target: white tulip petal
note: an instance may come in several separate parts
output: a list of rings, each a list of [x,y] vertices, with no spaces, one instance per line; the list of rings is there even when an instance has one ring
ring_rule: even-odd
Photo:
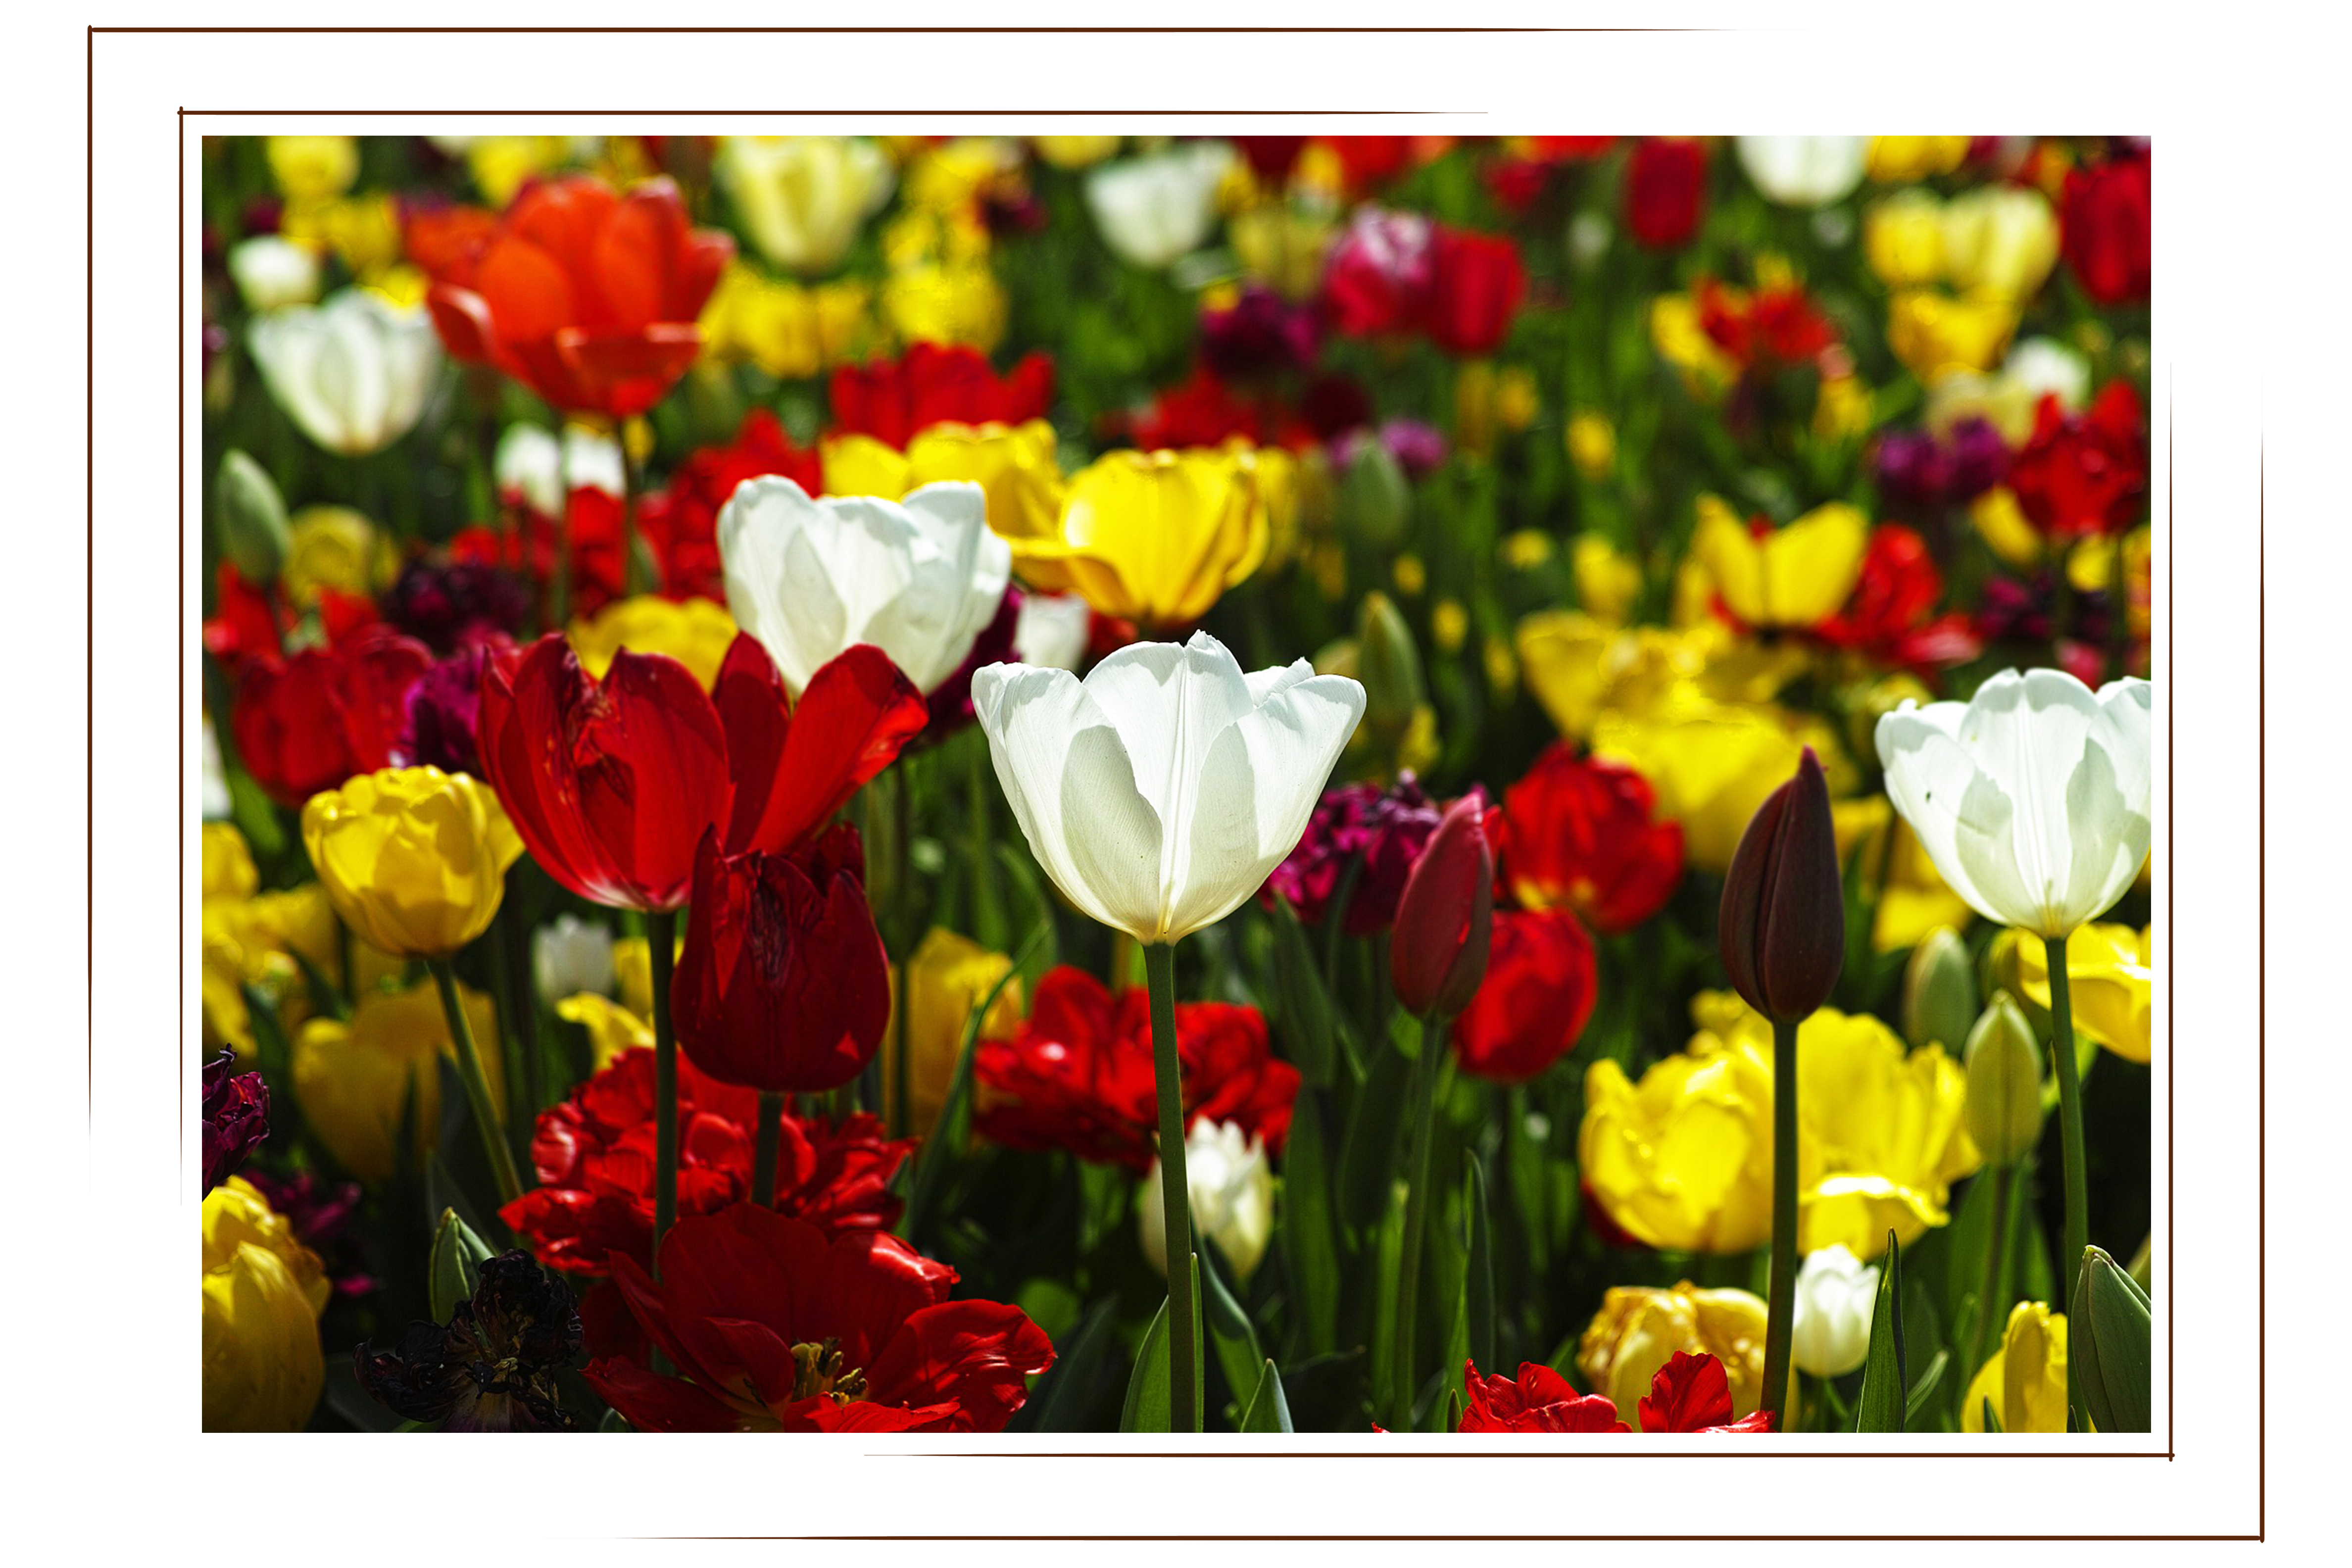
[[[317,307],[294,307],[259,316],[249,328],[248,342],[272,397],[308,437],[324,448],[352,457],[373,454],[406,434],[420,415],[440,363],[439,342],[423,311],[400,310],[364,289],[345,289]]]

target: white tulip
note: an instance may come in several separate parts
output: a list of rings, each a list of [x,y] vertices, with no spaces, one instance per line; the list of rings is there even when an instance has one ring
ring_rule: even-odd
[[[347,288],[316,307],[296,306],[262,314],[248,328],[248,343],[274,400],[313,443],[348,457],[376,453],[411,430],[419,417],[441,366],[442,351],[431,319],[422,308],[403,309],[370,290]]]
[[[2060,256],[2060,226],[2047,198],[2035,189],[2012,185],[1984,185],[1952,198],[1941,210],[1942,244],[1949,276],[1956,286],[1969,291],[1982,290],[2021,302],[2033,296],[2054,267]]]
[[[823,665],[858,642],[877,645],[927,695],[954,675],[998,610],[1011,576],[1010,545],[986,527],[984,490],[977,484],[957,481],[922,485],[897,502],[872,496],[812,498],[790,479],[763,476],[742,483],[719,513],[717,531],[730,608],[740,627],[766,647],[795,696]]]
[[[822,274],[839,265],[855,243],[862,226],[887,202],[896,182],[888,159],[878,145],[868,140],[823,136],[722,138],[712,169],[749,237],[772,264],[800,274]]]
[[[1087,201],[1106,244],[1123,259],[1139,268],[1159,270],[1202,244],[1213,227],[1216,193],[1233,162],[1230,146],[1220,142],[1186,144],[1150,156],[1098,165],[1085,177]]]
[[[533,942],[533,973],[538,994],[551,1007],[565,998],[585,993],[610,994],[615,981],[613,936],[606,925],[583,921],[568,912],[536,931]]]
[[[1262,1261],[1272,1230],[1274,1179],[1261,1136],[1244,1134],[1237,1122],[1212,1122],[1203,1118],[1193,1123],[1185,1142],[1186,1184],[1194,1234],[1213,1239],[1239,1282],[1247,1279]],[[1138,1210],[1139,1237],[1144,1255],[1164,1277],[1167,1271],[1161,1163],[1155,1159],[1146,1178]]]
[[[2091,374],[2089,361],[2078,351],[2050,337],[2036,337],[2021,341],[2011,349],[2000,371],[2002,379],[2014,384],[2025,397],[2036,405],[2044,394],[2055,394],[2063,409],[2070,412],[2081,409],[2088,402]]]
[[[1016,620],[1013,642],[1023,664],[1076,671],[1087,650],[1090,636],[1091,610],[1084,598],[1076,595],[1024,593]]]
[[[1245,675],[1229,650],[1204,632],[1185,643],[1135,643],[1105,658],[1081,680],[1067,670],[996,664],[976,672],[971,696],[1003,789],[1034,855],[1061,892],[1085,913],[1146,943],[1169,943],[1215,922],[1252,895],[1297,843],[1337,757],[1365,710],[1365,690],[1354,679],[1315,675],[1306,660]]]
[[[495,481],[499,491],[519,491],[532,509],[546,518],[560,516],[569,489],[597,489],[618,498],[624,488],[624,464],[617,440],[577,425],[566,425],[561,438],[536,424],[516,423],[501,433],[493,461]]]
[[[226,267],[248,310],[263,311],[311,303],[318,299],[320,288],[320,270],[317,256],[307,247],[274,235],[263,235],[242,241],[227,253]]]
[[[1857,1369],[1867,1360],[1880,1272],[1877,1267],[1864,1265],[1842,1244],[1806,1255],[1795,1282],[1791,1353],[1795,1365],[1807,1373],[1822,1378],[1836,1377]]]
[[[2128,676],[2094,692],[2068,673],[2040,668],[2001,671],[1984,683],[1969,702],[1946,701],[1921,708],[1909,700],[1879,721],[1875,740],[1889,796],[1953,891],[1987,918],[2047,938],[2063,938],[2111,907],[2134,880],[2148,852],[2151,834],[2150,685]]]
[[[200,801],[202,819],[206,821],[226,820],[233,815],[233,802],[226,782],[224,761],[209,715],[204,719],[202,734]]]
[[[1736,139],[1737,156],[1749,179],[1767,198],[1785,207],[1819,207],[1843,199],[1859,186],[1865,171],[1869,139],[1857,136],[1742,136]]]

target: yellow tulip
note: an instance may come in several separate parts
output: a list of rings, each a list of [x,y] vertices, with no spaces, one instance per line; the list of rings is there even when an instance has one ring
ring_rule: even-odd
[[[1863,236],[1864,255],[1873,272],[1890,288],[1914,287],[1939,281],[1945,274],[1944,230],[1939,202],[1930,191],[1908,189],[1872,206],[1864,219]]]
[[[1259,500],[1266,517],[1267,546],[1259,570],[1269,571],[1290,563],[1299,550],[1307,481],[1304,464],[1290,450],[1278,447],[1255,447],[1238,436],[1226,442],[1227,450],[1252,458]]]
[[[258,875],[244,836],[231,822],[205,822],[201,829],[202,875],[202,899],[207,903],[222,899],[241,900],[251,897],[258,884]]]
[[[1738,379],[1739,364],[1706,334],[1700,323],[1700,313],[1695,298],[1685,294],[1665,294],[1653,300],[1649,324],[1653,343],[1659,355],[1677,369],[1693,395],[1710,400],[1719,395]]]
[[[884,315],[902,341],[968,345],[987,352],[993,350],[1004,333],[1007,305],[1004,294],[985,258],[961,261],[927,262],[893,273],[883,284],[881,301]]]
[[[821,446],[824,491],[831,496],[872,495],[896,500],[926,483],[959,480],[979,483],[985,493],[989,528],[1007,538],[1051,536],[1059,513],[1064,480],[1057,463],[1055,432],[1045,420],[1031,420],[1016,427],[994,423],[975,426],[949,422],[918,432],[904,453],[872,437],[856,433],[826,437]]]
[[[1523,432],[1531,426],[1541,411],[1540,393],[1532,373],[1523,366],[1507,366],[1499,373],[1495,388],[1494,412],[1496,421],[1504,430],[1515,433]]]
[[[583,670],[601,680],[619,650],[667,655],[685,666],[706,690],[710,689],[739,628],[725,606],[702,596],[676,601],[652,594],[607,603],[592,619],[572,621],[568,636]]]
[[[521,843],[493,793],[477,779],[428,767],[383,769],[310,797],[302,813],[303,842],[337,914],[354,932],[383,951],[404,957],[446,957],[481,935],[496,914],[502,896],[504,874],[523,851]]]
[[[1622,1286],[1606,1290],[1602,1304],[1578,1341],[1577,1367],[1590,1390],[1612,1399],[1622,1420],[1636,1425],[1639,1401],[1650,1394],[1654,1377],[1677,1352],[1715,1355],[1724,1365],[1737,1417],[1752,1414],[1762,1402],[1767,1304],[1748,1291],[1733,1289],[1702,1289],[1685,1280],[1670,1289]]]
[[[1258,204],[1234,214],[1227,225],[1228,242],[1247,272],[1294,302],[1312,297],[1319,281],[1323,258],[1335,233],[1333,219],[1324,212],[1301,205],[1276,201]]]
[[[1593,752],[1630,763],[1652,782],[1658,794],[1658,816],[1682,823],[1688,863],[1718,874],[1726,869],[1750,818],[1768,795],[1796,770],[1804,745],[1812,744],[1829,775],[1833,794],[1852,788],[1853,767],[1824,721],[1763,704],[1721,701],[1687,690],[1640,710],[1603,710],[1590,731]]]
[[[1868,520],[1853,506],[1835,501],[1816,508],[1786,525],[1758,537],[1717,498],[1703,495],[1698,503],[1698,521],[1692,545],[1693,555],[1705,565],[1727,607],[1743,621],[1756,627],[1803,627],[1817,624],[1841,609],[1859,581],[1869,532]]]
[[[897,1039],[896,999],[903,983],[908,986],[907,1056],[909,1070],[909,1106],[915,1135],[928,1137],[944,1108],[970,1016],[1012,967],[1010,958],[948,930],[935,927],[928,932],[910,961],[911,981],[902,983],[900,966],[890,968],[895,1014],[884,1037],[885,1103],[895,1103],[896,1059],[891,1042]],[[1017,976],[1005,986],[982,1022],[981,1038],[1008,1038],[1023,1016],[1023,987]]]
[[[205,1195],[203,1205],[203,1426],[208,1431],[299,1431],[306,1426],[323,1388],[324,1365],[317,1321],[331,1294],[319,1258],[298,1240],[292,1228],[243,1177],[233,1176]]]
[[[1056,168],[1066,170],[1083,169],[1112,156],[1118,150],[1122,138],[1117,135],[1065,135],[1061,136],[1034,136],[1030,139],[1041,160]]]
[[[1895,815],[1885,796],[1876,795],[1866,799],[1836,803],[1832,807],[1841,859],[1847,859],[1858,849],[1864,857],[1861,876],[1864,889],[1879,890],[1873,934],[1874,949],[1882,952],[1911,948],[1937,925],[1962,931],[1974,917],[1972,910],[1944,881],[1907,823]],[[1891,830],[1894,861],[1882,868],[1881,859],[1887,853]]]
[[[1113,451],[1072,477],[1052,535],[1011,540],[1015,567],[1026,582],[1048,592],[1078,592],[1097,611],[1154,627],[1179,626],[1199,619],[1225,591],[1246,579],[1265,561],[1270,543],[1269,518],[1260,491],[1255,455],[1244,450]]]
[[[1830,442],[1844,441],[1866,434],[1872,426],[1875,406],[1872,393],[1857,374],[1827,375],[1820,382],[1811,429],[1818,439]]]
[[[1685,1050],[1651,1066],[1636,1085],[1613,1060],[1599,1061],[1588,1071],[1579,1159],[1586,1187],[1616,1225],[1651,1247],[1725,1253],[1752,1250],[1770,1239],[1771,1027],[1729,992],[1706,992],[1691,1005],[1699,1029]],[[1809,1252],[1841,1244],[1864,1260],[1882,1253],[1890,1228],[1905,1246],[1947,1220],[1949,1185],[1981,1163],[1964,1129],[1965,1074],[1937,1045],[1908,1052],[1892,1030],[1874,1017],[1822,1008],[1800,1027],[1800,1250]]]
[[[265,155],[274,182],[290,203],[318,201],[337,195],[349,189],[358,177],[360,162],[359,147],[353,137],[338,135],[305,136],[273,136],[263,139]]]
[[[315,603],[323,588],[362,596],[379,583],[379,565],[389,564],[389,540],[380,542],[374,527],[363,514],[344,506],[314,506],[296,513],[290,521],[289,553],[279,581],[289,599],[299,605]]]
[[[1921,288],[1898,291],[1890,302],[1887,332],[1888,347],[1923,384],[1957,371],[1984,372],[2000,359],[2020,320],[2017,304],[1998,296],[1954,297]]]
[[[328,1017],[310,1019],[294,1037],[292,1069],[294,1093],[307,1124],[341,1164],[364,1182],[391,1179],[398,1166],[397,1139],[404,1107],[414,1095],[415,1152],[419,1159],[436,1144],[440,1119],[440,1058],[456,1061],[456,1049],[436,985],[428,981],[404,991],[374,994],[360,1000],[349,1023]],[[460,984],[459,992],[472,1032],[478,1042],[497,1041],[496,1008],[488,997]],[[504,1112],[501,1055],[494,1047],[481,1055],[493,1101]]]
[[[1996,556],[2008,564],[2026,571],[2040,565],[2043,552],[2042,540],[2007,486],[1997,486],[1980,495],[1970,506],[1970,521]]]
[[[1606,478],[1614,468],[1617,444],[1614,426],[1606,415],[1591,409],[1575,412],[1568,423],[1565,434],[1566,449],[1578,472],[1589,481],[1596,482]]]
[[[588,1036],[592,1049],[593,1071],[603,1071],[625,1051],[634,1047],[654,1048],[656,1041],[646,1013],[637,1013],[601,994],[583,993],[558,1000],[554,1007],[559,1018],[582,1025]]]
[[[871,287],[861,280],[841,279],[812,287],[765,279],[747,264],[739,261],[729,264],[698,320],[706,357],[720,360],[748,360],[778,379],[803,379],[857,355],[871,311]]]
[[[523,184],[534,176],[563,165],[571,152],[569,138],[551,135],[507,135],[477,137],[467,149],[467,162],[475,184],[490,206],[503,208],[519,194]]]
[[[1871,138],[1866,166],[1870,179],[1882,183],[1910,183],[1957,170],[1966,155],[1972,138],[1966,136],[1878,136]]]
[[[397,202],[388,192],[314,202],[289,202],[280,226],[281,237],[317,250],[331,250],[362,283],[373,283],[394,268],[404,255],[404,241]]]
[[[1988,1401],[2003,1432],[2061,1433],[2066,1429],[2067,1320],[2039,1302],[2020,1302],[2011,1312],[2001,1346],[1975,1375],[1963,1400],[1962,1430],[1970,1433],[1984,1433],[1983,1408]]]
[[[649,943],[643,937],[624,937],[615,940],[613,951],[615,976],[615,986],[622,1006],[639,1018],[650,1018],[652,1010],[652,986]]]
[[[2070,997],[2075,1029],[2123,1058],[2144,1065],[2152,1058],[2152,926],[2136,931],[2123,924],[2088,924],[2079,928],[2066,942]],[[2046,951],[2042,940],[2010,930],[1997,938],[1990,960],[1999,972],[2012,970],[2024,996],[2047,1013],[2052,1002]]]
[[[2060,252],[2060,226],[2049,201],[2038,192],[2023,186],[1986,185],[1958,195],[1944,205],[1940,218],[1948,280],[1962,290],[2022,302],[2036,293],[2057,262]]]

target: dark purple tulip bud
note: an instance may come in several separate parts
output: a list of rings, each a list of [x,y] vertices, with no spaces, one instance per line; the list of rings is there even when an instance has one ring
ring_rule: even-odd
[[[1475,787],[1447,809],[1412,870],[1400,900],[1391,952],[1393,987],[1399,1003],[1414,1016],[1450,1018],[1464,1011],[1485,977],[1490,950],[1494,858],[1485,822],[1487,805],[1483,790]]]
[[[1981,417],[1970,416],[1957,423],[1948,436],[1949,493],[1955,500],[1969,502],[2002,481],[2007,472],[2010,456],[2008,447],[1996,427]]]
[[[418,1321],[385,1349],[364,1342],[353,1352],[354,1369],[362,1389],[398,1415],[448,1431],[575,1430],[579,1417],[560,1405],[554,1373],[575,1360],[583,1345],[583,1328],[571,1290],[561,1279],[519,1250],[483,1260],[472,1299],[458,1304],[447,1326]]]
[[[203,1068],[203,1135],[204,1190],[208,1193],[236,1173],[250,1153],[268,1136],[268,1093],[259,1073],[233,1074],[234,1052],[224,1051]]]
[[[1843,892],[1826,782],[1814,752],[1807,747],[1794,775],[1769,796],[1749,821],[1727,872],[1720,909],[1720,952],[1733,986],[1751,1007],[1779,1021],[1801,1020],[1825,1003],[1842,970],[1844,949]]]

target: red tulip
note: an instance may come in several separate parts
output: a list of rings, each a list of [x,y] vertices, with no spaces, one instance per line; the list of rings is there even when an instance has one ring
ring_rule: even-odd
[[[772,411],[756,407],[745,416],[731,445],[696,449],[676,468],[666,489],[644,497],[637,514],[640,531],[662,568],[662,584],[667,594],[724,600],[722,565],[716,540],[717,515],[744,479],[773,474],[792,479],[812,496],[824,492],[818,453],[796,447]]]
[[[1915,531],[1898,524],[1881,523],[1872,531],[1858,584],[1843,608],[1813,628],[1812,635],[1832,647],[1854,649],[1881,664],[1924,671],[1964,662],[1975,657],[1983,646],[1962,612],[1937,618],[1932,612],[1943,591],[1942,577],[1924,540]]]
[[[1259,179],[1277,186],[1285,184],[1309,139],[1303,136],[1240,136],[1234,139],[1253,172]]]
[[[697,852],[688,928],[672,989],[673,1021],[681,1047],[700,1070],[722,1082],[777,1092],[822,1092],[847,1083],[873,1059],[887,1024],[890,1005],[888,963],[863,886],[863,851],[856,828],[845,822],[790,853],[721,854],[715,828],[707,830]]]
[[[1483,234],[1437,226],[1432,247],[1433,277],[1425,308],[1424,324],[1431,338],[1446,352],[1462,357],[1492,354],[1507,339],[1526,290],[1527,277],[1516,243],[1506,236]]]
[[[1465,1381],[1470,1402],[1456,1428],[1460,1432],[1621,1433],[1628,1430],[1607,1396],[1578,1394],[1562,1375],[1548,1366],[1523,1362],[1516,1379],[1479,1373],[1474,1363],[1465,1361]]]
[[[1356,337],[1381,336],[1411,330],[1423,315],[1433,278],[1434,226],[1418,214],[1388,211],[1370,205],[1358,208],[1327,256],[1320,288],[1321,306],[1333,329],[1343,335]]]
[[[992,1142],[1015,1149],[1066,1151],[1084,1160],[1122,1165],[1139,1176],[1147,1173],[1156,1153],[1156,1099],[1148,994],[1138,986],[1116,996],[1091,973],[1065,966],[1042,978],[1030,1016],[1009,1040],[982,1040],[976,1048],[973,1075],[983,1098],[976,1129]],[[1179,1003],[1175,1014],[1187,1129],[1202,1120],[1235,1122],[1278,1155],[1286,1142],[1300,1078],[1296,1068],[1272,1056],[1265,1019],[1254,1007],[1221,1003]]]
[[[2066,415],[2053,395],[2045,395],[2038,408],[2034,430],[2025,447],[2012,458],[2008,481],[2024,515],[2042,532],[2061,540],[2127,529],[2142,516],[2148,467],[2146,429],[2139,403],[2129,383],[2118,380],[2106,384],[2085,415]]]
[[[1643,1432],[1686,1434],[1740,1433],[1771,1433],[1774,1429],[1772,1415],[1764,1409],[1735,1421],[1727,1376],[1720,1360],[1713,1355],[1676,1352],[1668,1363],[1654,1375],[1651,1394],[1639,1400],[1637,1412]]]
[[[299,805],[320,791],[339,786],[352,776],[391,765],[405,718],[405,700],[410,688],[433,665],[432,654],[424,645],[380,625],[368,626],[336,647],[306,648],[284,659],[268,651],[251,656],[241,668],[231,714],[232,730],[245,769],[281,805]]]
[[[1570,907],[1604,935],[1623,932],[1646,921],[1663,907],[1679,881],[1685,858],[1680,824],[1654,821],[1655,793],[1642,773],[1622,763],[1579,757],[1568,742],[1553,742],[1505,794],[1497,850],[1503,886],[1528,910]]]
[[[621,651],[601,683],[588,677],[562,636],[551,633],[530,648],[511,671],[494,666],[485,672],[478,741],[485,773],[533,858],[567,889],[599,903],[646,910],[676,910],[684,903],[701,836],[719,827],[725,852],[784,852],[798,846],[896,754],[924,721],[922,699],[879,649],[858,644],[820,668],[794,708],[766,650],[748,635],[737,637],[708,696],[683,666],[665,656]]]
[[[539,1185],[502,1209],[499,1215],[551,1267],[590,1278],[606,1275],[614,1253],[651,1268],[654,1212],[656,1075],[653,1051],[633,1047],[573,1090],[566,1100],[540,1113],[530,1152]],[[896,1222],[903,1204],[887,1191],[894,1175],[914,1147],[912,1141],[886,1141],[878,1119],[861,1113],[835,1121],[782,1113],[775,1206],[778,1213],[812,1222],[827,1237],[886,1228]],[[679,1065],[680,1164],[677,1209],[682,1218],[713,1213],[751,1195],[758,1116],[757,1093],[719,1082],[683,1059]]]
[[[560,410],[622,418],[644,413],[663,397],[700,353],[698,318],[733,252],[733,241],[720,231],[691,229],[678,189],[667,177],[646,181],[619,195],[593,175],[572,175],[528,184],[492,227],[437,216],[420,238],[412,221],[409,251],[433,280],[426,300],[446,347],[459,361],[489,364],[521,382]]]
[[[1349,192],[1360,195],[1401,174],[1412,156],[1414,138],[1401,136],[1347,135],[1321,139],[1337,155],[1342,166],[1344,183]]]
[[[1653,249],[1675,249],[1687,243],[1698,229],[1708,159],[1705,145],[1693,140],[1644,138],[1636,143],[1628,162],[1625,177],[1628,228],[1635,241]]]
[[[2061,204],[2062,251],[2087,294],[2103,306],[2146,300],[2150,292],[2152,204],[2150,155],[2145,148],[2134,153],[2068,170]]]
[[[1800,1021],[1825,1003],[1842,970],[1845,941],[1843,892],[1828,792],[1819,761],[1808,745],[1794,775],[1768,796],[1747,826],[1726,875],[1720,908],[1719,942],[1721,957],[1735,990],[1758,1012],[1780,1021]]]
[[[887,1234],[861,1231],[827,1238],[814,1226],[745,1203],[710,1215],[681,1219],[660,1244],[660,1284],[629,1258],[615,1256],[613,1273],[630,1311],[677,1372],[666,1376],[630,1358],[592,1361],[584,1374],[593,1388],[637,1428],[651,1431],[1001,1431],[1026,1399],[1026,1377],[1046,1371],[1055,1357],[1046,1336],[1018,1308],[983,1300],[948,1300],[958,1274]]]
[[[1017,425],[1043,415],[1052,400],[1055,364],[1049,355],[1035,352],[1026,356],[1007,374],[1000,378],[982,353],[968,347],[917,342],[899,360],[836,368],[831,382],[832,428],[837,433],[861,433],[903,449],[919,431],[937,423]]]
[[[1597,966],[1592,941],[1571,912],[1559,909],[1546,910],[1498,910],[1493,916],[1491,954],[1483,984],[1454,1022],[1451,1037],[1464,1071],[1494,1081],[1515,1084],[1535,1079],[1574,1047],[1590,1017],[1597,996]]]
[[[1391,950],[1393,987],[1398,1003],[1415,1016],[1454,1016],[1470,1002],[1486,971],[1492,919],[1493,858],[1485,826],[1486,802],[1483,791],[1475,787],[1448,808],[1413,866],[1399,901]]]

